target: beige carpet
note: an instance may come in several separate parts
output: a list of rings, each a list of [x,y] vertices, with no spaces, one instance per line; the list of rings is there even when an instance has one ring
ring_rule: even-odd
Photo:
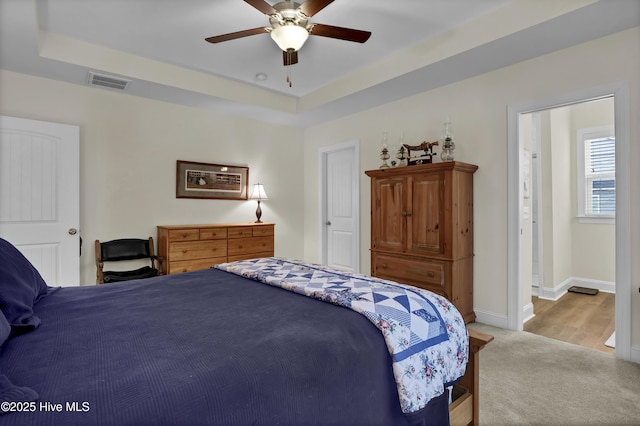
[[[496,338],[480,352],[480,424],[484,426],[505,425],[599,425],[640,425],[640,364],[621,361],[608,354],[525,332],[515,332],[478,324],[471,324],[470,328],[492,335]]]

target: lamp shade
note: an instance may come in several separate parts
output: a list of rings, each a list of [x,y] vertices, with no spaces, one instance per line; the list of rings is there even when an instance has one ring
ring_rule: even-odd
[[[284,24],[286,25],[279,26],[273,29],[270,33],[271,37],[282,50],[286,52],[290,49],[296,51],[300,49],[306,41],[309,35],[309,33],[306,28],[293,24]]]
[[[253,200],[267,200],[268,198],[263,185],[259,183],[255,183],[252,192],[249,198]]]

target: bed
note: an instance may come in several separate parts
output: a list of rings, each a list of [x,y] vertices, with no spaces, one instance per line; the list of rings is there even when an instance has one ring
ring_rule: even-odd
[[[430,304],[453,312],[448,319],[439,318],[447,336],[437,333],[437,321],[430,321],[436,337],[425,335],[423,341],[412,336],[410,345],[398,351],[391,332],[397,324],[368,305],[352,291],[371,277],[352,276],[315,265],[275,258],[230,263],[206,270],[100,286],[48,288],[36,270],[11,244],[0,238],[0,410],[0,425],[79,425],[441,425],[477,423],[477,353],[489,339],[472,335],[471,339],[453,306],[435,295]],[[414,360],[427,354],[437,355],[424,367],[431,387],[424,389],[402,376],[411,376]],[[467,390],[450,405],[450,384],[462,383]],[[415,288],[388,282],[394,292],[408,291],[410,299]],[[325,280],[325,284],[302,279],[309,271]],[[440,311],[419,314],[419,320],[445,314]],[[449,357],[457,367],[446,366],[443,359]]]

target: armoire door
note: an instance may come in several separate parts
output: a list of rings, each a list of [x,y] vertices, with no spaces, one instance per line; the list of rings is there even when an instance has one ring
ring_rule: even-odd
[[[410,181],[410,201],[409,214],[407,222],[408,248],[411,253],[444,254],[445,232],[445,208],[444,173],[432,173],[425,175],[412,177]]]
[[[376,179],[373,189],[373,202],[377,204],[376,209],[377,213],[372,218],[372,239],[373,237],[372,246],[379,250],[388,250],[400,252],[406,249],[406,230],[407,200],[406,196],[407,182],[406,178],[388,178],[386,179]]]

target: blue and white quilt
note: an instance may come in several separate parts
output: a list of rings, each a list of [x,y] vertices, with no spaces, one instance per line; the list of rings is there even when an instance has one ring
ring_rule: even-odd
[[[433,398],[442,394],[446,386],[458,380],[464,374],[468,358],[468,335],[463,318],[451,302],[445,298],[423,289],[358,274],[349,273],[314,264],[278,258],[262,258],[219,264],[215,268],[354,310],[367,318],[382,332],[392,359],[393,370],[403,413],[410,413],[420,410]]]

